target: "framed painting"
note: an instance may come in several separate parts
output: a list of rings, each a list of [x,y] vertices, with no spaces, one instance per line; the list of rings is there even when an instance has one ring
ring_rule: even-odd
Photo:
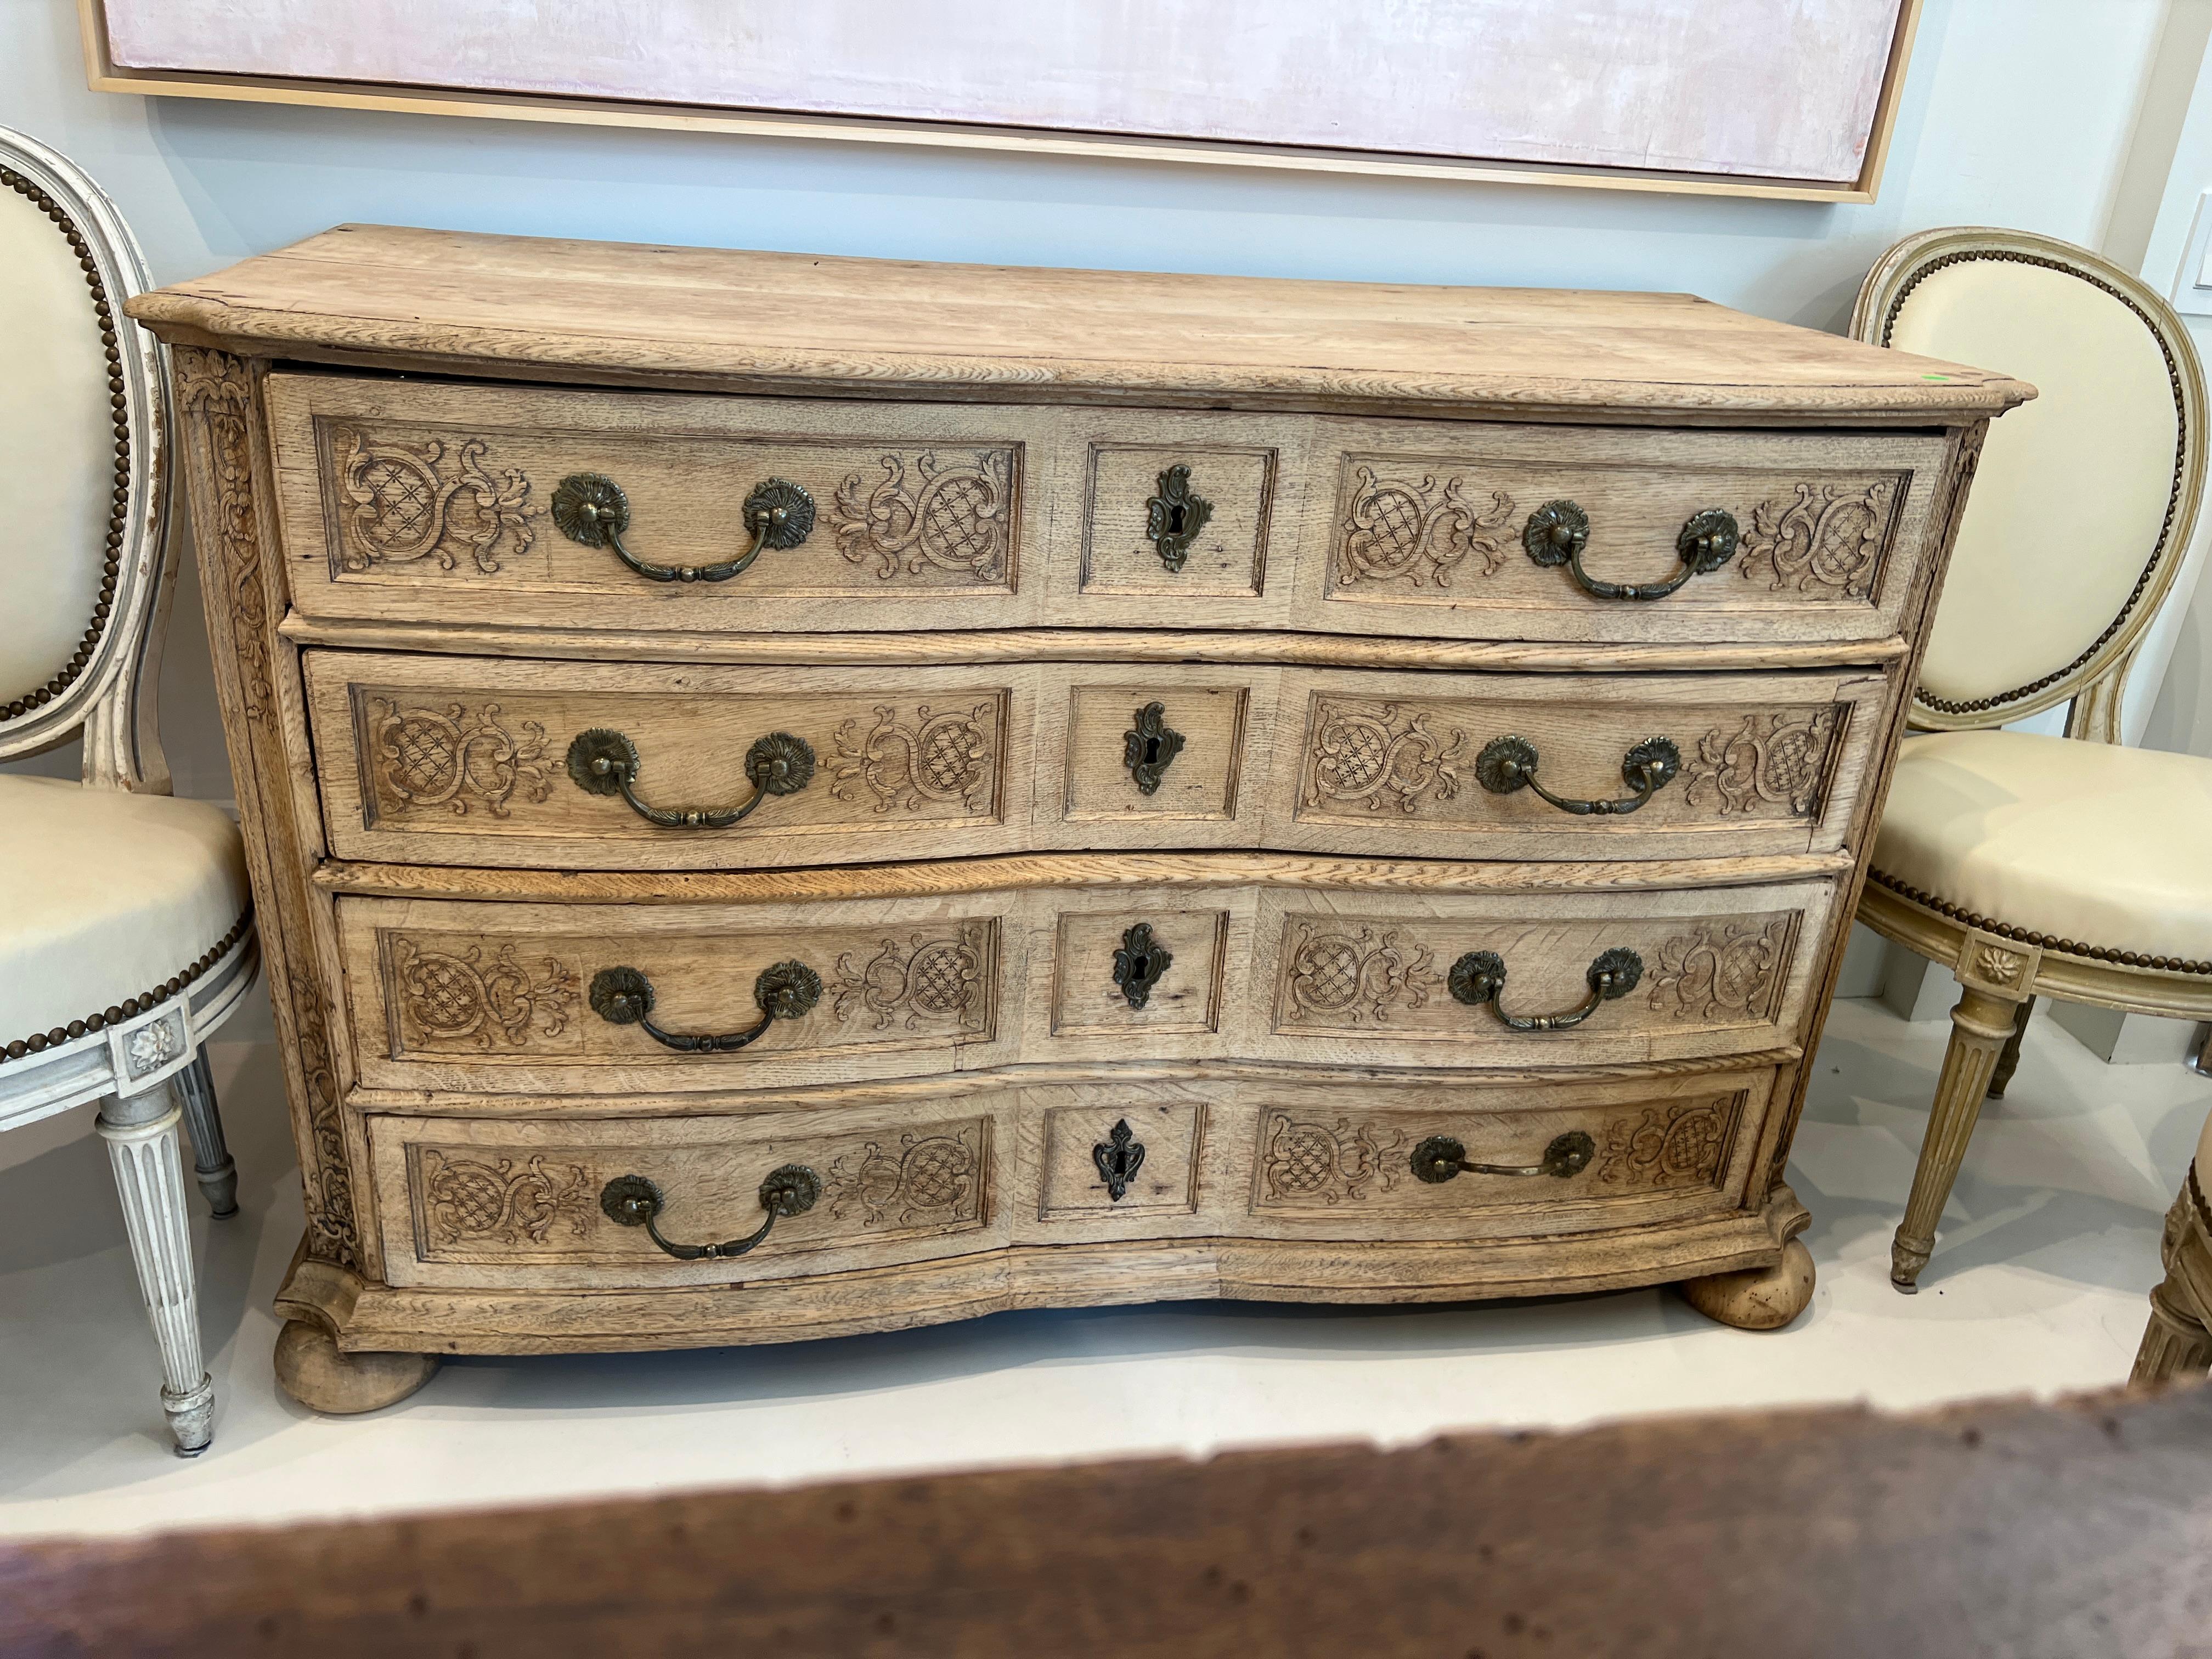
[[[963,148],[1002,148],[1214,164],[1838,200],[1874,199],[1921,0],[1402,0],[1366,8],[1332,0],[1137,0],[1063,7],[1011,0],[79,0],[90,85],[103,90]]]

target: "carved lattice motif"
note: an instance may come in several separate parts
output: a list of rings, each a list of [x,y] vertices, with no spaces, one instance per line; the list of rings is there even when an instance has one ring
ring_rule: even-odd
[[[403,935],[392,939],[391,957],[401,1006],[409,1020],[427,1041],[443,1043],[469,1042],[485,1049],[501,1043],[519,1046],[528,1041],[534,1026],[548,1037],[559,1036],[565,1029],[578,983],[577,973],[555,957],[544,957],[542,973],[535,976],[518,961],[514,944],[501,945],[489,965],[483,961],[482,948],[472,944],[459,952],[427,949]]]
[[[990,449],[953,459],[927,451],[913,459],[911,484],[908,459],[896,453],[884,453],[878,461],[884,476],[870,487],[859,471],[848,476],[836,490],[830,524],[844,558],[871,568],[880,580],[940,571],[962,575],[979,583],[1001,583],[1008,574],[1014,462],[1011,449]]]
[[[1887,538],[1897,481],[1883,477],[1864,489],[1800,482],[1789,501],[1771,500],[1756,505],[1741,540],[1737,568],[1745,579],[1765,578],[1771,591],[1790,588],[1811,599],[1864,599],[1870,594]]]
[[[465,550],[480,572],[496,574],[502,568],[495,554],[504,539],[511,554],[526,553],[535,538],[528,522],[530,483],[520,471],[508,471],[495,480],[482,465],[489,447],[483,438],[464,438],[449,455],[445,441],[430,438],[416,447],[371,443],[352,428],[340,428],[335,437],[344,447],[339,465],[342,485],[348,501],[342,565],[347,572],[365,572],[380,564],[431,559],[444,571],[456,568],[458,551]]]
[[[833,736],[841,761],[830,792],[841,799],[858,800],[856,787],[866,789],[877,813],[921,809],[923,804],[962,805],[972,811],[982,811],[994,796],[996,704],[987,701],[966,709],[933,713],[929,705],[917,705],[907,719],[892,705],[877,705],[874,723],[863,733],[857,718],[844,721]]]
[[[1793,919],[1784,915],[1765,923],[1715,921],[1702,922],[1690,932],[1662,941],[1647,975],[1650,1006],[1676,1017],[1710,1018],[1723,1013],[1754,1020],[1770,1018],[1787,961],[1786,951]]]
[[[1317,698],[1302,805],[1308,807],[1336,806],[1356,803],[1372,811],[1388,805],[1413,815],[1430,801],[1448,801],[1457,796],[1461,780],[1454,765],[1467,743],[1464,732],[1449,728],[1440,737],[1428,729],[1429,710],[1407,714],[1402,704],[1376,705]]]
[[[1619,1119],[1611,1125],[1597,1167],[1597,1179],[1603,1183],[1632,1188],[1652,1189],[1715,1184],[1722,1173],[1740,1109],[1741,1096],[1732,1099],[1644,1109],[1638,1120]]]
[[[521,722],[520,739],[502,724],[501,705],[489,702],[473,714],[461,703],[448,704],[443,712],[421,707],[404,708],[391,700],[378,697],[371,702],[370,741],[381,792],[402,805],[413,807],[444,805],[458,815],[466,815],[472,804],[481,804],[496,818],[508,816],[510,800],[519,792],[532,802],[546,800],[553,785],[544,755],[545,732],[537,721]]]
[[[1283,991],[1279,1002],[1286,1023],[1310,1024],[1387,1023],[1395,1006],[1413,1010],[1425,1006],[1431,992],[1443,982],[1433,970],[1431,950],[1416,940],[1401,945],[1399,933],[1349,923],[1326,925],[1299,918],[1291,926],[1285,957]]]
[[[862,961],[857,952],[840,956],[836,980],[830,988],[835,1017],[841,1024],[853,1018],[871,1018],[873,1030],[884,1030],[896,1022],[912,1030],[925,1020],[955,1020],[964,1029],[981,1029],[988,1015],[987,954],[988,939],[987,924],[969,924],[951,938],[912,933],[905,943],[885,938],[876,953]]]
[[[943,1224],[975,1221],[980,1213],[981,1161],[978,1130],[971,1125],[951,1132],[902,1135],[897,1156],[886,1152],[879,1141],[868,1140],[857,1155],[842,1156],[831,1163],[823,1193],[828,1215],[836,1220],[857,1208],[863,1227],[922,1223]]]
[[[585,1170],[573,1165],[548,1170],[542,1157],[533,1155],[520,1169],[507,1158],[493,1163],[457,1158],[433,1147],[422,1152],[422,1199],[434,1244],[491,1240],[510,1243],[544,1243],[557,1224],[572,1237],[584,1236],[594,1207]]]
[[[1505,556],[1498,534],[1514,516],[1515,501],[1504,492],[1492,492],[1487,510],[1479,510],[1463,497],[1464,479],[1449,476],[1439,489],[1434,475],[1424,475],[1418,483],[1382,478],[1371,466],[1355,468],[1356,487],[1342,523],[1335,580],[1340,586],[1404,579],[1417,587],[1425,580],[1440,588],[1449,586],[1452,572],[1472,553],[1480,558],[1484,575],[1496,574]]]
[[[1790,816],[1808,817],[1816,815],[1828,771],[1828,762],[1845,709],[1832,705],[1810,713],[1763,712],[1748,714],[1734,728],[1715,728],[1700,738],[1683,769],[1685,799],[1692,805],[1715,800],[1722,816],[1778,808]]]
[[[1395,1129],[1381,1129],[1364,1121],[1355,1129],[1347,1118],[1339,1117],[1333,1125],[1295,1118],[1286,1111],[1268,1113],[1258,1177],[1266,1200],[1279,1203],[1317,1203],[1325,1206],[1366,1198],[1373,1183],[1386,1192],[1396,1185],[1395,1165],[1389,1156],[1403,1144],[1403,1136]]]

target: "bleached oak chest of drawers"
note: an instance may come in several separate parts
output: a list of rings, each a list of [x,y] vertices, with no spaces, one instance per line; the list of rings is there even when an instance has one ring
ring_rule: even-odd
[[[1696,1304],[1732,1323],[1784,1323],[1810,1294],[1803,1209],[1780,1178],[1937,582],[1984,425],[2029,387],[1668,296],[1425,289],[915,265],[347,228],[133,304],[175,349],[195,525],[306,1185],[308,1236],[281,1297],[280,1376],[310,1405],[359,1409],[417,1386],[438,1355],[769,1341],[951,1319],[1012,1306],[1216,1296],[1327,1300],[1451,1299],[1686,1281]]]

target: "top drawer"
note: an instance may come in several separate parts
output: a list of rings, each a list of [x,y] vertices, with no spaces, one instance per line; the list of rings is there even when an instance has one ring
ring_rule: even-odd
[[[1945,439],[1927,434],[1671,431],[1012,405],[853,402],[507,387],[280,374],[269,382],[277,482],[292,604],[304,617],[740,635],[1058,626],[1286,629],[1340,634],[1573,643],[1870,641],[1893,635],[1926,552]]]

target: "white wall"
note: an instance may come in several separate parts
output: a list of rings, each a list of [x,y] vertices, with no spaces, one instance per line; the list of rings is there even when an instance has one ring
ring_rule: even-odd
[[[1880,202],[1837,205],[1370,179],[415,117],[96,94],[85,90],[71,0],[0,0],[0,120],[57,145],[100,179],[137,230],[159,281],[190,276],[344,221],[929,258],[1444,283],[1687,290],[1779,319],[1838,329],[1870,260],[1904,232],[1960,222],[2029,228],[2097,246],[2136,182],[2128,163],[2167,0],[1927,0]],[[228,793],[197,605],[185,595],[173,630],[164,725],[179,792],[219,799]],[[71,757],[58,754],[31,764],[65,771]],[[2139,240],[2143,212],[2121,213]]]

